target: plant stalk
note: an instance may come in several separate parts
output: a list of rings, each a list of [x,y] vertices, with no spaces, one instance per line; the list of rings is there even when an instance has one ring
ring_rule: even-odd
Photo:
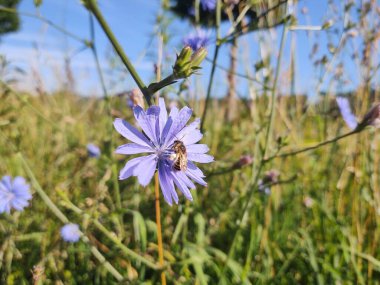
[[[124,64],[130,73],[136,83],[143,94],[149,106],[151,103],[151,95],[148,89],[138,74],[134,67],[117,40],[111,29],[108,25],[102,14],[98,8],[97,3],[96,5],[96,0],[87,0],[88,7],[93,14],[96,18],[105,33]]]
[[[160,267],[164,267],[164,257],[163,248],[162,235],[162,231],[160,213],[160,208],[159,191],[159,187],[158,172],[156,172],[155,175],[155,201],[156,215],[157,233],[158,247],[159,259],[159,263]],[[166,278],[165,273],[163,270],[161,273],[161,283],[162,285],[166,285]]]

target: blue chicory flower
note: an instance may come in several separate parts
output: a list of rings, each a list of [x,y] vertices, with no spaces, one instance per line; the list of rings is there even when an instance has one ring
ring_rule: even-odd
[[[101,153],[101,152],[99,148],[99,147],[92,143],[88,143],[90,144],[87,144],[87,148],[88,156],[91,157],[97,158],[100,157]]]
[[[204,11],[214,11],[216,8],[217,0],[201,0],[200,2],[201,6]]]
[[[208,184],[202,179],[205,177],[202,172],[193,162],[205,163],[209,163],[214,160],[212,156],[206,154],[209,150],[206,144],[196,144],[203,136],[198,128],[200,123],[199,118],[187,126],[186,125],[192,114],[192,110],[186,106],[180,110],[172,106],[169,116],[166,109],[164,99],[160,97],[159,102],[159,106],[152,106],[145,111],[139,106],[135,106],[133,110],[135,118],[143,133],[139,131],[127,122],[121,119],[115,119],[114,124],[115,129],[124,137],[133,142],[118,147],[115,153],[127,155],[145,153],[150,154],[129,160],[119,174],[119,179],[123,180],[136,175],[141,186],[147,186],[151,180],[157,168],[158,170],[159,181],[164,198],[170,206],[173,201],[178,204],[178,197],[174,186],[175,184],[188,200],[192,200],[192,196],[188,188],[194,189],[195,185],[190,179],[204,186]],[[173,149],[174,141],[180,141],[185,145],[187,156],[187,167],[177,171],[173,166],[175,160],[174,156],[176,155]]]
[[[348,99],[344,97],[337,97],[336,100],[342,116],[348,127],[354,130],[357,126],[358,125],[356,116],[352,113]]]
[[[71,223],[65,225],[61,228],[60,232],[62,239],[67,242],[76,242],[80,239],[81,233],[79,229],[79,225]]]
[[[197,51],[199,49],[208,45],[210,39],[209,38],[209,33],[206,31],[202,29],[196,29],[195,32],[191,33],[183,39],[183,42],[185,46],[190,46],[193,51]]]
[[[18,176],[13,179],[9,176],[4,176],[0,182],[0,214],[5,212],[9,214],[12,208],[18,211],[22,211],[25,207],[29,205],[28,201],[32,198],[32,196],[29,189],[30,187],[26,182],[23,177]]]

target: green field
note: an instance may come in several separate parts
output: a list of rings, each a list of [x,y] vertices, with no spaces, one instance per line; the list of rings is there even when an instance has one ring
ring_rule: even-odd
[[[379,81],[380,7],[376,1],[321,1],[321,6],[312,1],[254,0],[164,0],[148,5],[143,1],[109,1],[84,0],[74,4],[34,0],[24,11],[18,11],[19,0],[0,1],[0,285],[127,284],[224,285],[289,284],[380,285],[380,175],[380,88]],[[17,209],[19,186],[6,184],[7,176],[24,177],[33,196],[22,212]],[[196,165],[204,172],[207,188],[197,184],[190,196],[184,189],[202,175],[189,176],[192,161],[211,158],[205,155],[207,146],[215,161]],[[166,109],[176,105],[186,111],[178,113],[175,108],[167,119],[162,106],[149,108],[148,114],[127,104],[134,93],[147,107],[165,97]],[[153,157],[149,164],[140,161],[127,170],[122,170],[127,161],[139,156],[135,149],[143,149]],[[195,128],[179,137],[184,128],[181,124],[190,113],[186,106],[193,110],[191,122],[201,117],[200,131]],[[15,38],[3,37],[6,33],[18,31],[26,18],[41,24]],[[171,206],[163,199],[173,180],[178,187],[179,203]],[[114,153],[117,147],[128,142],[118,132],[123,128],[125,137],[133,137],[128,156]],[[80,226],[70,241],[61,229],[71,222]],[[58,61],[35,37],[40,35],[60,57]],[[138,134],[126,123],[113,126],[115,118],[121,118],[144,133]],[[97,157],[88,152],[88,143],[98,146],[102,154]],[[145,188],[140,178],[146,172],[155,176]],[[197,139],[202,130],[201,147],[184,141]],[[21,67],[10,60],[15,54],[21,58]],[[179,148],[167,145],[176,138]],[[120,180],[128,171],[135,176]],[[163,184],[169,187],[159,190],[158,180]],[[5,208],[14,202],[11,212]],[[150,31],[148,37],[138,33]],[[138,50],[146,39],[144,50]]]
[[[170,207],[161,199],[163,237],[167,267],[164,271],[170,284],[215,284],[223,271],[222,284],[378,284],[380,266],[378,242],[379,201],[380,195],[378,170],[379,160],[378,132],[371,129],[316,150],[285,158],[277,158],[264,165],[262,173],[275,168],[280,173],[278,185],[272,185],[270,196],[258,191],[254,181],[260,161],[254,158],[254,164],[232,171],[231,167],[242,155],[249,154],[258,157],[264,143],[263,128],[267,113],[256,107],[264,100],[250,105],[252,113],[241,103],[235,123],[223,124],[223,102],[214,101],[208,114],[203,141],[209,145],[216,162],[204,166],[208,188],[199,187],[193,192],[194,202],[187,201],[180,194],[180,204]],[[31,284],[33,266],[42,266],[44,284],[116,284],[115,278],[90,252],[94,245],[118,272],[132,284],[156,284],[160,272],[131,256],[128,250],[132,250],[154,264],[157,259],[157,246],[153,186],[140,187],[134,177],[121,182],[116,178],[126,160],[124,156],[112,154],[115,147],[125,142],[113,128],[111,123],[114,115],[133,121],[131,111],[125,104],[125,100],[115,97],[110,100],[85,99],[63,92],[48,96],[35,97],[3,90],[1,97],[0,173],[25,176],[32,185],[33,198],[30,206],[23,211],[1,216],[1,238],[0,259],[2,284]],[[309,108],[308,115],[298,117],[295,101],[285,98],[278,102],[273,136],[286,138],[287,144],[280,151],[299,149],[348,131],[332,102],[330,114],[320,115],[319,104]],[[47,206],[36,191],[39,186],[71,222],[78,223],[88,239],[74,244],[65,243],[60,237],[59,230],[63,223]],[[89,158],[86,151],[87,142],[95,142],[103,153],[99,159]],[[278,144],[275,139],[269,146],[270,153],[276,153]],[[243,209],[250,196],[251,199],[242,221]],[[202,102],[193,102],[192,107],[199,110]],[[234,246],[227,259],[233,240]]]

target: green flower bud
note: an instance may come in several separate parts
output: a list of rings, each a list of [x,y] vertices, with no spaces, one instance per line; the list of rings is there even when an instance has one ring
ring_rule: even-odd
[[[192,55],[191,61],[192,63],[192,67],[199,67],[202,62],[206,57],[207,56],[207,52],[206,48],[203,47],[199,49]]]
[[[175,79],[187,78],[188,77],[197,72],[201,67],[199,66],[206,56],[207,55],[207,51],[205,48],[201,48],[194,53],[193,53],[191,48],[189,46],[185,46],[181,51],[179,55],[177,55],[177,59],[173,68],[173,74]]]

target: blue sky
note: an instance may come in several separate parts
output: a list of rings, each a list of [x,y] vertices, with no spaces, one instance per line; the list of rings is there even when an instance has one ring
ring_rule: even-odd
[[[71,66],[75,81],[75,88],[80,94],[88,96],[101,94],[101,88],[91,50],[82,50],[83,44],[63,34],[37,19],[21,16],[22,26],[19,32],[4,36],[0,43],[0,54],[6,55],[13,65],[23,68],[27,73],[18,84],[21,89],[33,90],[40,79],[44,89],[50,91],[59,89],[65,76],[64,61],[65,57],[71,57]],[[99,0],[99,6],[105,17],[121,44],[145,82],[149,83],[153,77],[153,65],[156,59],[156,39],[152,34],[160,4],[159,0],[132,0],[124,1],[108,0]],[[313,95],[317,81],[318,70],[314,68],[309,55],[315,41],[319,41],[321,47],[319,53],[326,52],[328,38],[324,32],[317,31],[313,32],[297,31],[288,34],[282,67],[282,72],[285,74],[290,62],[290,51],[292,36],[295,43],[296,57],[296,91]],[[47,0],[37,9],[31,0],[22,0],[18,11],[41,15],[83,39],[90,39],[89,17],[88,13],[78,0]],[[252,33],[239,39],[239,72],[245,73],[248,68],[254,73],[253,64],[260,59],[259,37],[267,37],[267,46],[260,48],[262,52],[269,48],[271,53],[276,54],[282,27],[270,31]],[[106,75],[107,87],[111,93],[127,90],[136,86],[129,76],[123,76],[116,72],[111,72],[110,62],[111,46],[100,27],[96,23],[96,43],[102,68]],[[304,0],[297,3],[298,24],[319,26],[329,18],[327,1]],[[176,19],[169,25],[169,31],[172,37],[163,54],[168,59],[167,66],[171,65],[176,52],[181,48],[182,37],[194,29],[189,23]],[[226,73],[218,69],[213,96],[221,96],[225,95],[225,85]],[[202,74],[197,80],[205,91],[211,64],[204,62]],[[346,75],[351,81],[347,88],[355,86],[355,70],[350,60],[344,59],[346,66],[351,67]],[[226,67],[228,66],[228,49],[226,45],[221,51],[218,63]],[[239,92],[244,96],[248,89],[248,82],[243,79],[238,79]],[[226,32],[230,26],[227,22],[223,25],[222,32]],[[300,12],[302,8],[307,8],[308,12],[305,16]],[[336,23],[337,29],[342,23]],[[209,55],[213,55],[210,47]],[[283,87],[288,88],[285,81]],[[170,13],[165,15],[173,17]],[[211,32],[212,37],[216,36]]]

